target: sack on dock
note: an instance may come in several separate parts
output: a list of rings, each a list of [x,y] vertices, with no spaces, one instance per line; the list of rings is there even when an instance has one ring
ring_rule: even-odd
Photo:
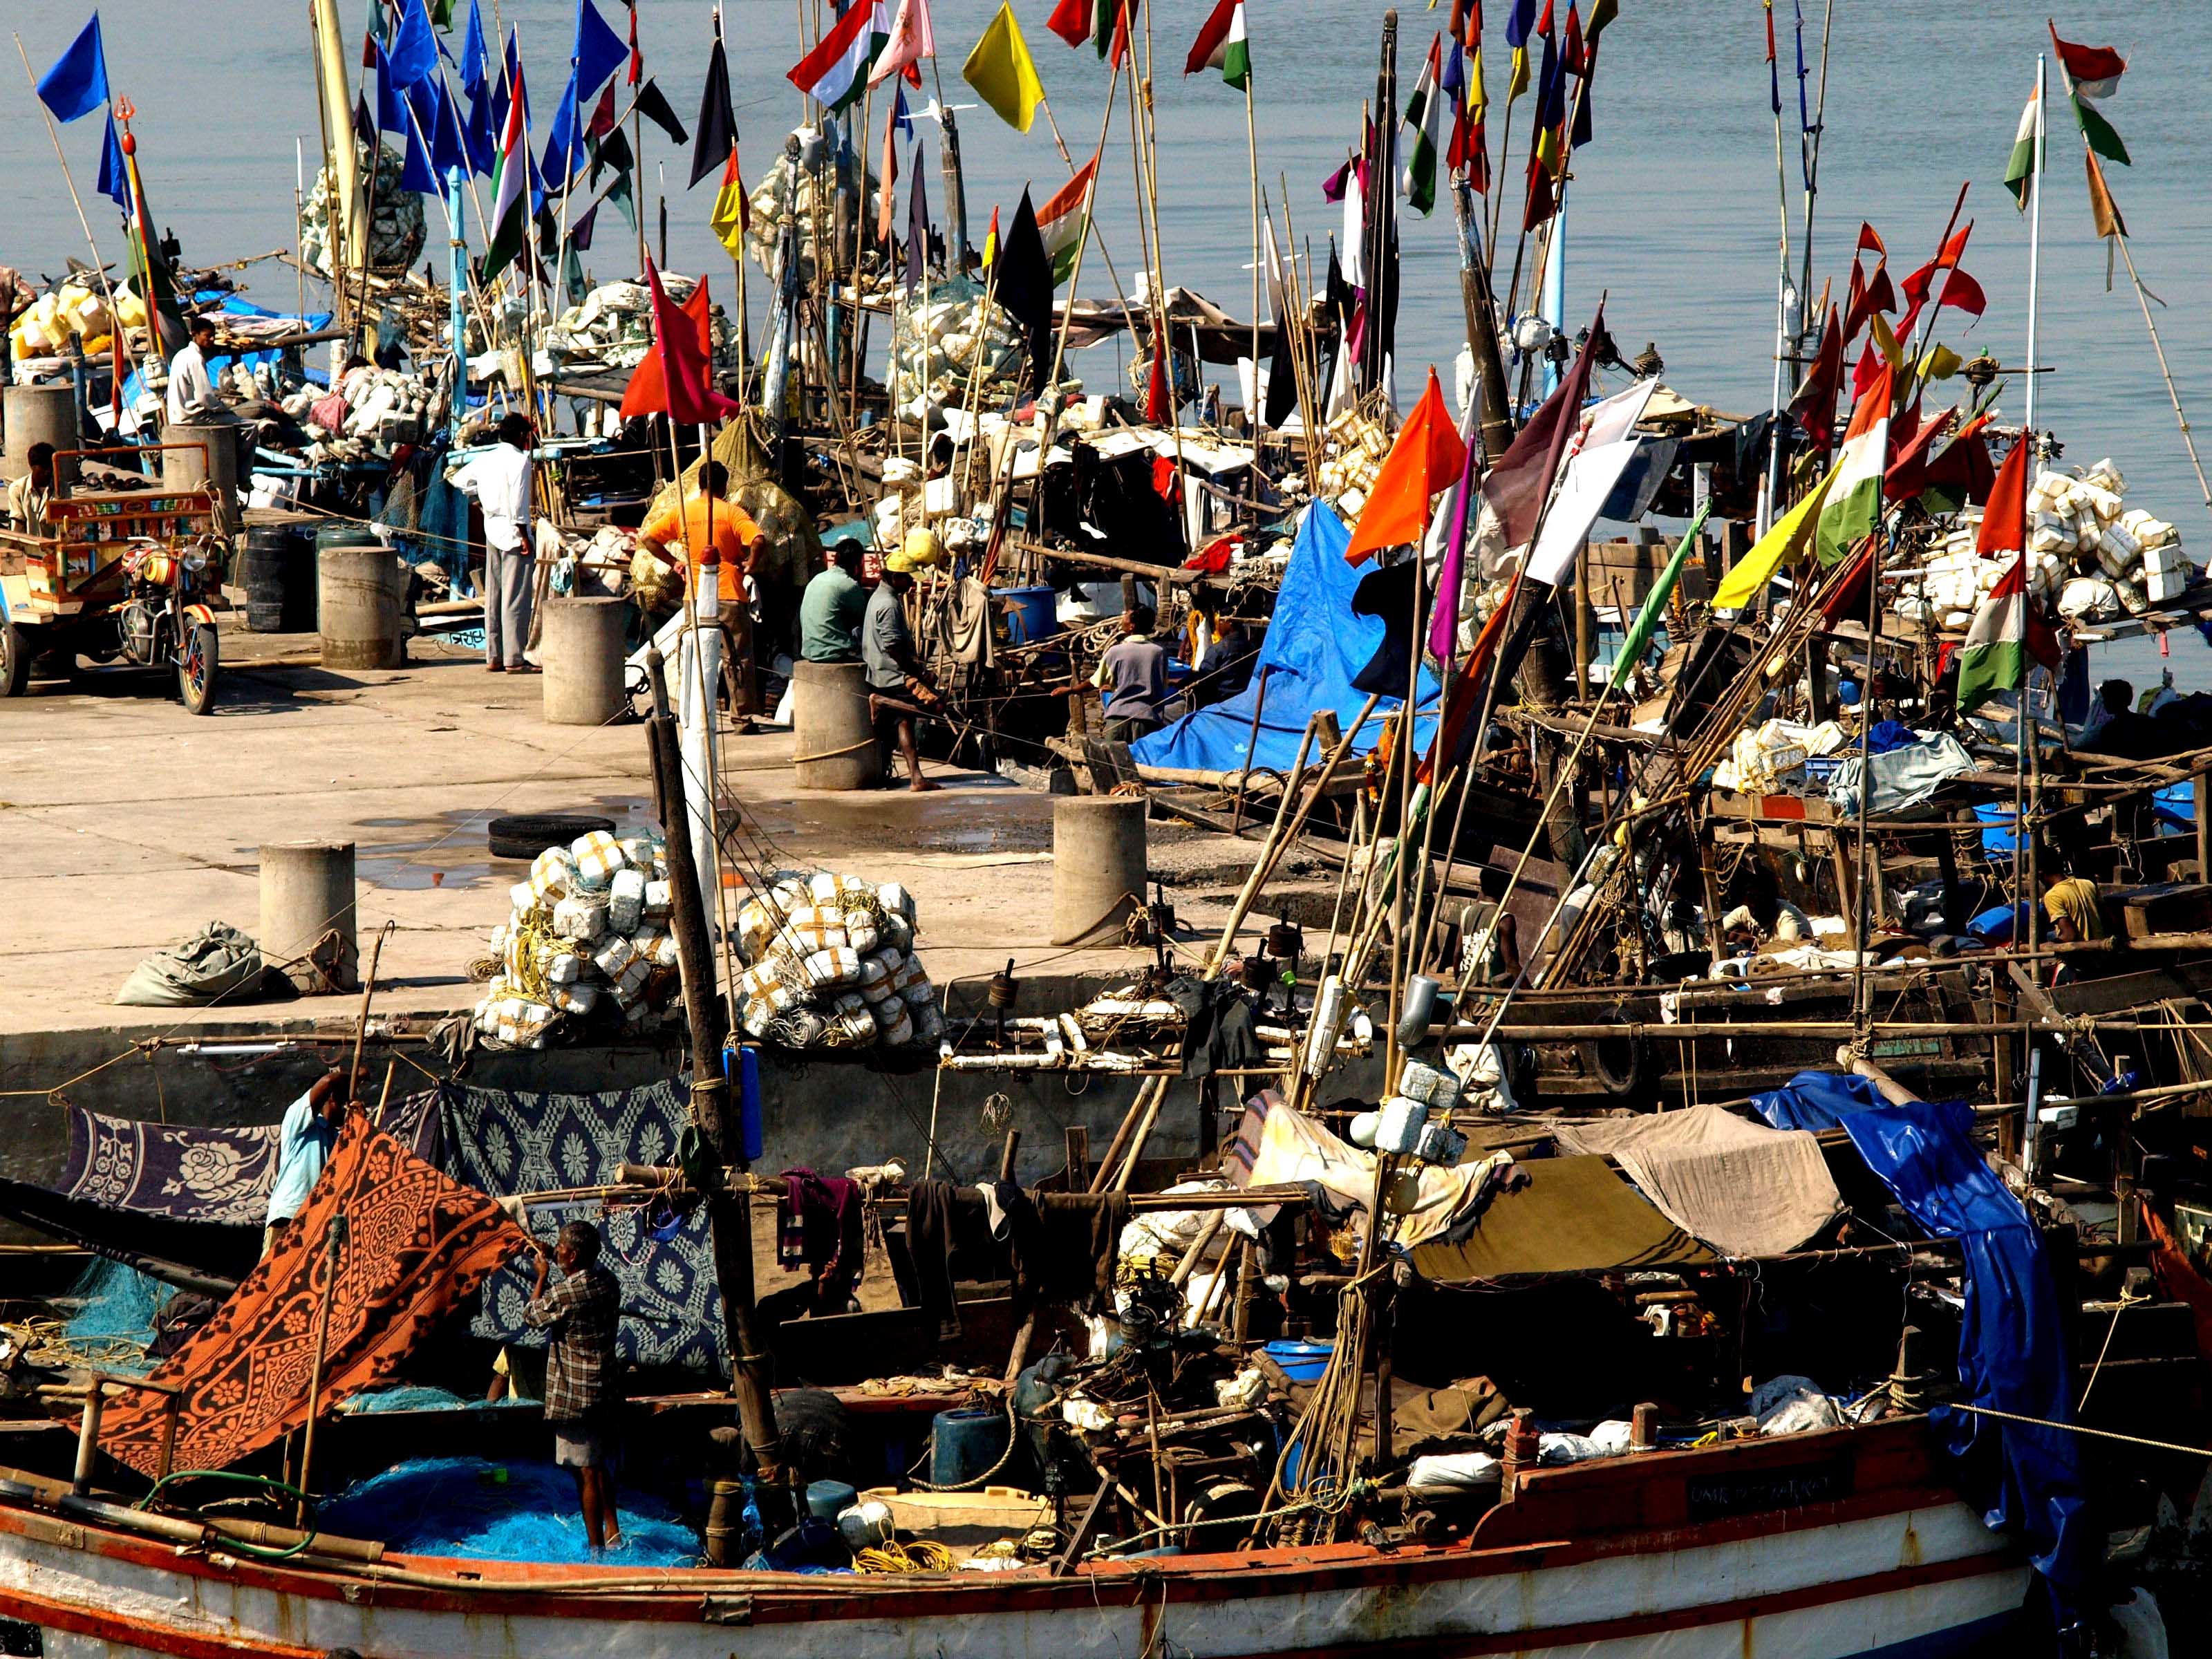
[[[609,886],[607,902],[607,925],[614,932],[628,934],[635,932],[643,918],[647,878],[635,866],[617,872]]]
[[[672,887],[666,878],[656,878],[646,881],[643,890],[642,919],[657,921],[665,920],[671,914],[672,901]]]
[[[592,831],[577,838],[570,849],[574,866],[576,884],[586,891],[604,892],[608,889],[615,874],[627,866],[628,861],[618,840],[608,831]]]
[[[806,983],[817,990],[848,987],[856,984],[860,976],[860,957],[848,945],[816,950],[805,957],[803,964]]]
[[[574,895],[561,899],[553,908],[553,933],[562,939],[586,945],[609,932],[610,906],[605,897],[591,895]]]
[[[568,895],[576,887],[576,870],[568,848],[550,848],[538,854],[532,864],[529,884],[537,898],[556,899]]]
[[[214,921],[187,939],[155,951],[138,964],[116,994],[114,1001],[120,1006],[202,1006],[258,983],[264,969],[260,951],[255,940],[228,924]]]

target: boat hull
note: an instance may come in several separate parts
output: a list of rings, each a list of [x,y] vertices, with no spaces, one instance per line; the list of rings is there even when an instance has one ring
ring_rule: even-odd
[[[1935,1492],[1907,1508],[1852,1503],[1583,1542],[1391,1552],[1336,1547],[1104,1565],[1057,1581],[1038,1572],[921,1579],[810,1579],[713,1572],[633,1573],[390,1557],[380,1573],[307,1569],[198,1553],[27,1510],[0,1510],[0,1616],[40,1627],[46,1655],[272,1656],[310,1659],[345,1646],[371,1659],[477,1659],[528,1653],[630,1659],[1116,1659],[1166,1654],[1215,1659],[1528,1656],[1532,1659],[1943,1659],[1996,1650],[2027,1586],[2026,1565],[1964,1503]]]

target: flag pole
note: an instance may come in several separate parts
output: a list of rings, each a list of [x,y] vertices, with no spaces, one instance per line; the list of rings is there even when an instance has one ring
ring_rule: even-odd
[[[1096,240],[1117,298],[1121,300],[1126,311],[1127,304],[1126,293],[1102,233],[1086,221],[1085,237]],[[1072,179],[1078,169],[1061,136],[1048,100],[1040,94],[1037,106],[1045,113],[1057,148]]]
[[[1265,416],[1265,401],[1261,390],[1260,320],[1262,277],[1260,228],[1260,186],[1256,149],[1256,125],[1252,73],[1248,58],[1243,88],[1247,124],[1251,203],[1252,265],[1251,356],[1252,359],[1251,399],[1247,418],[1255,456],[1252,477],[1252,505],[1256,528],[1259,514],[1259,459]]]
[[[114,311],[113,297],[104,264],[90,228],[84,208],[59,141],[58,128],[43,99],[37,97],[37,81],[18,33],[13,37],[27,80],[43,116],[60,167],[92,255],[92,267],[100,278],[112,318]],[[150,293],[144,297],[149,310],[149,332],[159,353],[159,331],[152,318],[152,297]]]
[[[2041,182],[2045,163],[2045,116],[2046,56],[2039,51],[2037,60],[2034,123],[2032,137],[2033,151],[2030,185],[2030,256],[2028,278],[2025,431],[2024,441],[2033,442],[2036,400],[2041,203]],[[2039,461],[2039,445],[2030,454]]]
[[[1832,27],[1834,0],[1826,0],[1822,27],[1820,76],[1812,125],[1802,139],[1805,161],[1803,219],[1803,260],[1800,296],[1809,294],[1813,261],[1813,228],[1817,197],[1817,180],[1821,137],[1824,131],[1826,90]],[[1802,312],[1802,325],[1809,331],[1813,323],[1810,312]]]

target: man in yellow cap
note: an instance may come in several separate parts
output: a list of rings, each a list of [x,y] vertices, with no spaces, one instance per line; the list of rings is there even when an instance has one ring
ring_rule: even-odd
[[[915,585],[913,561],[903,548],[884,558],[882,579],[868,603],[861,631],[861,650],[877,741],[884,771],[889,772],[892,746],[902,755],[911,791],[929,792],[942,787],[922,775],[913,720],[917,704],[927,709],[939,703],[933,680],[921,660],[904,611],[904,598]]]

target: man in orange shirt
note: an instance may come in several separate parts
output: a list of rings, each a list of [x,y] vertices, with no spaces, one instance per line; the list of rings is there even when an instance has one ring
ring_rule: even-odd
[[[733,675],[745,706],[731,711],[741,719],[751,713],[753,679],[751,615],[746,582],[765,537],[757,524],[740,507],[726,498],[728,474],[720,463],[708,459],[701,469],[694,490],[679,486],[674,501],[641,526],[640,538],[684,554],[693,588],[706,550],[711,545],[720,562],[718,617],[732,643]]]

